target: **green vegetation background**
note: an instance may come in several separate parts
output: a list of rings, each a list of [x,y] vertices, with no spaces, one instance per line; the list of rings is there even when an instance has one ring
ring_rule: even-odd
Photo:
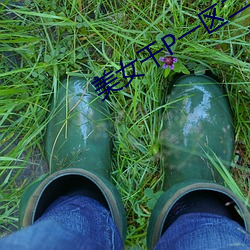
[[[43,136],[48,121],[46,117],[50,99],[56,93],[60,80],[73,75],[83,76],[90,80],[95,76],[101,76],[104,70],[113,71],[120,69],[120,59],[125,65],[136,58],[141,59],[148,57],[147,52],[138,54],[135,52],[154,41],[158,41],[152,47],[153,52],[164,47],[160,38],[169,33],[178,37],[200,24],[197,14],[218,1],[176,1],[136,0],[123,1],[93,0],[89,1],[77,0],[33,0],[17,1],[1,0],[0,5],[0,230],[2,235],[16,230],[19,200],[22,193],[30,182],[48,170],[43,153]],[[249,205],[250,191],[250,74],[249,40],[250,12],[248,8],[210,36],[203,26],[179,41],[173,46],[175,55],[180,63],[174,72],[165,72],[150,59],[143,64],[136,62],[136,73],[146,75],[132,81],[129,86],[120,91],[111,93],[106,101],[110,108],[115,127],[113,157],[113,169],[112,178],[120,192],[127,212],[128,230],[126,245],[132,249],[144,249],[147,224],[152,208],[161,192],[162,176],[162,169],[159,163],[159,133],[161,125],[160,113],[170,106],[163,101],[165,91],[175,72],[203,74],[209,70],[216,75],[226,90],[233,110],[235,126],[235,152],[232,164],[232,179],[227,178],[227,185],[235,190],[235,180],[240,190],[239,194]],[[218,16],[226,19],[240,9],[246,6],[248,1],[229,0],[220,5]],[[120,85],[124,86],[127,80],[120,78]]]

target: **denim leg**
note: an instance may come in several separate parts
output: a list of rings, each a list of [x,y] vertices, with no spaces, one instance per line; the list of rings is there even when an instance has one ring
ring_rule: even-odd
[[[167,229],[160,239],[155,248],[157,250],[169,249],[170,250],[193,250],[198,249],[202,250],[211,249],[222,249],[227,250],[231,249],[244,250],[250,250],[250,234],[245,231],[238,223],[226,217],[213,214],[201,213],[189,213],[181,216]]]
[[[64,197],[61,197],[53,203],[39,219],[32,225],[15,233],[0,239],[0,248],[6,250],[37,250],[67,250],[71,249],[78,250],[110,250],[108,249],[118,250],[123,249],[123,244],[119,232],[112,219],[110,212],[97,201],[91,198],[83,196]]]

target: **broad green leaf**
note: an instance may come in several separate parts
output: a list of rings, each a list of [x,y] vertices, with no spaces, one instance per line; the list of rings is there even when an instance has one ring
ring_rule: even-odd
[[[165,79],[169,74],[170,72],[170,68],[169,67],[165,69],[164,71],[164,75]]]

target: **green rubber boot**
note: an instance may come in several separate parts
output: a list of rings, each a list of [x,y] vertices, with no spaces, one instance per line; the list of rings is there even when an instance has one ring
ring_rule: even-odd
[[[220,174],[211,163],[211,158],[215,160],[214,154],[225,164],[228,170],[232,159],[234,144],[234,134],[231,110],[226,96],[217,83],[211,78],[204,76],[185,76],[178,79],[173,85],[168,101],[170,105],[167,111],[163,116],[163,126],[160,137],[161,147],[161,160],[164,167],[165,174],[164,181],[164,192],[157,202],[152,212],[149,224],[147,241],[148,249],[154,249],[158,241],[166,229],[171,216],[171,210],[178,201],[188,194],[198,191],[205,196],[207,191],[214,192],[212,195],[222,197],[220,198],[231,202],[227,204],[235,204],[241,215],[239,222],[246,230],[250,231],[250,216],[246,207],[237,196],[224,186],[224,182]]]
[[[97,95],[94,93],[94,89],[91,84],[87,84],[86,79],[75,77],[68,81],[64,81],[58,92],[56,100],[52,102],[50,115],[51,119],[48,124],[45,139],[45,153],[49,163],[50,171],[49,176],[38,181],[27,189],[23,195],[20,204],[19,226],[22,228],[32,224],[42,215],[48,206],[60,196],[81,190],[80,192],[96,199],[109,209],[122,238],[125,242],[126,232],[126,217],[124,207],[120,195],[110,180],[111,152],[111,140],[112,126],[108,109],[105,102],[101,102]]]

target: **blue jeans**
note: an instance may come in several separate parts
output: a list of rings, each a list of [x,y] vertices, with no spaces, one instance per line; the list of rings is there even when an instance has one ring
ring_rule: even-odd
[[[167,229],[159,241],[155,249],[158,250],[163,250],[167,249],[174,250],[193,250],[216,249],[231,250],[235,249],[240,250],[250,250],[250,234],[245,231],[238,223],[225,217],[213,214],[199,213],[189,213],[181,216]]]
[[[34,224],[29,227],[7,236],[0,239],[0,249],[7,250],[53,250],[82,250],[80,249],[89,250],[107,250],[111,249],[118,250],[123,249],[123,244],[121,238],[109,212],[98,202],[91,198],[82,196],[75,196],[71,197],[61,197],[51,205],[43,215]],[[217,249],[230,249],[245,250],[250,249],[250,235],[237,223],[225,217],[209,214],[201,213],[185,214],[178,218],[168,229],[163,235],[156,246],[156,250],[168,249],[172,250]]]
[[[15,233],[0,239],[0,249],[3,250],[77,250],[94,250],[123,249],[123,244],[117,228],[114,223],[109,211],[98,202],[92,198],[81,196],[73,196],[71,197],[61,197],[53,203],[39,219],[32,225]]]

